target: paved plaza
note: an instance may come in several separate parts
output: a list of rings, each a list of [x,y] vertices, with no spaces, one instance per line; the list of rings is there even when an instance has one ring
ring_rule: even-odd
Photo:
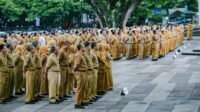
[[[176,59],[172,59],[175,53],[171,52],[165,57],[153,63],[150,59],[142,60],[135,59],[133,60],[126,60],[122,59],[118,61],[113,62],[113,74],[115,85],[114,91],[109,92],[99,100],[93,104],[89,106],[84,110],[80,110],[74,109],[74,97],[70,99],[59,104],[49,104],[47,96],[41,101],[35,104],[31,105],[24,105],[24,95],[15,100],[5,105],[0,105],[0,112],[198,112],[200,105],[200,56],[184,56],[179,53]],[[200,44],[200,39],[197,38],[193,40],[185,42],[186,50],[191,49]],[[127,87],[129,91],[129,94],[125,96],[121,96],[120,94],[123,87]],[[182,46],[178,48],[184,48]]]

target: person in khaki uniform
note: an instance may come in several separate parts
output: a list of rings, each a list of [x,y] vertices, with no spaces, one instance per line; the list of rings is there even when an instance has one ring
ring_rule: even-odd
[[[133,40],[132,36],[128,33],[125,38],[126,48],[126,58],[128,59],[132,58],[132,53],[133,49],[132,51]]]
[[[109,54],[110,48],[108,44],[104,44],[103,47],[104,45],[104,50],[106,57],[107,66],[106,67],[106,80],[107,84],[106,82],[104,88],[106,89],[104,90],[110,91],[108,90],[113,90],[113,84],[114,86],[113,81],[112,70],[111,59],[111,58]]]
[[[89,42],[87,42],[85,43],[86,51],[85,50],[84,55],[86,59],[88,69],[87,74],[85,77],[86,84],[85,85],[85,94],[84,98],[85,96],[84,100],[84,104],[85,103],[91,102],[89,101],[92,100],[92,96],[91,93],[93,92],[91,92],[93,80],[93,74],[94,76],[93,72],[93,68],[92,57],[90,50],[91,52],[91,47]]]
[[[120,37],[121,35],[120,39],[121,45],[121,51],[124,57],[125,55],[126,57],[126,45],[125,40],[127,35],[125,31],[122,31]]]
[[[42,99],[40,98],[44,98],[44,97],[40,95],[40,88],[41,84],[42,70],[42,63],[41,58],[39,54],[39,45],[37,44],[40,44],[36,41],[33,41],[32,45],[33,45],[34,48],[35,46],[36,53],[35,51],[34,60],[36,68],[35,79],[34,84],[35,82],[34,87],[35,92],[34,95],[35,99],[40,100]]]
[[[0,43],[0,104],[6,104],[6,100],[7,102],[6,97],[7,97],[6,94],[6,88],[8,89],[6,86],[7,79],[8,69],[6,55],[6,47],[4,43]]]
[[[14,69],[15,79],[15,94],[18,95],[22,95],[23,93],[22,89],[23,87],[23,62],[24,64],[23,55],[23,45],[18,45],[15,50],[15,57],[14,62],[15,68],[14,66],[15,71]]]
[[[159,53],[160,57],[164,57],[165,53],[165,39],[164,30],[162,30],[160,34],[160,48]]]
[[[192,24],[190,22],[187,26],[187,39],[190,40],[192,39],[192,29],[193,31]]]
[[[78,51],[75,56],[74,63],[73,72],[75,73],[75,77],[77,82],[77,88],[75,102],[75,108],[80,109],[84,109],[85,107],[83,106],[88,104],[84,103],[84,99],[85,83],[86,85],[85,78],[86,73],[87,75],[88,68],[86,59],[84,55],[85,49],[84,45],[82,44],[78,44],[77,47]]]
[[[99,64],[98,74],[97,83],[97,94],[100,95],[104,95],[106,92],[105,87],[104,89],[105,85],[106,73],[106,67],[108,67],[107,65],[107,61],[105,53],[103,48],[103,44],[99,44],[98,47],[99,49],[97,53]]]
[[[27,48],[28,53],[27,54],[25,57],[23,69],[26,80],[26,87],[25,102],[27,104],[33,104],[35,103],[34,94],[35,91],[34,90],[35,72],[36,68],[34,60],[35,50],[35,49],[32,45],[28,45]]]
[[[69,47],[69,42],[65,41],[67,42],[61,41],[60,44],[61,49],[60,49],[58,57],[60,66],[60,71],[61,69],[60,73],[61,77],[61,81],[59,89],[59,97],[61,100],[65,100],[67,99],[63,96],[67,95],[68,91],[67,90],[67,86],[69,79],[68,81],[69,73],[69,56],[67,52],[67,51]]]
[[[152,40],[153,38],[152,43],[152,61],[157,61],[159,55],[158,42],[159,38],[157,33],[155,29],[153,32]]]
[[[93,59],[92,57],[93,67],[94,68],[93,71],[94,75],[93,73],[93,78],[92,91],[91,89],[92,96],[94,101],[98,99],[99,98],[101,98],[97,96],[97,78],[99,66],[98,57],[97,58],[98,45],[97,47],[96,43],[92,43],[91,45],[92,49],[91,52]]]
[[[58,53],[58,49],[59,51],[58,47],[54,46],[53,45],[50,49],[50,53],[51,53],[49,56],[47,60],[46,68],[45,72],[46,71],[48,77],[49,91],[49,103],[52,104],[59,104],[60,101],[59,96],[59,84],[60,67],[58,57],[57,59]]]
[[[144,59],[144,37],[142,33],[141,35],[142,31],[139,35],[138,42],[138,56],[140,60]]]
[[[40,94],[43,95],[47,95],[48,93],[48,81],[47,77],[45,73],[45,69],[47,61],[48,55],[49,54],[48,47],[44,45],[45,46],[41,46],[39,50],[39,53],[41,57],[42,65],[42,75],[41,79]]]
[[[115,60],[116,60],[120,58],[120,54],[119,49],[120,49],[119,42],[117,36],[117,34],[118,36],[117,31],[112,30],[112,34],[110,42],[112,43],[110,43],[111,45],[111,53],[114,61]]]
[[[70,93],[74,92],[73,87],[77,88],[76,87],[76,82],[73,71],[74,61],[75,57],[76,49],[74,45],[71,45],[69,49],[69,74],[70,72],[69,81],[69,87],[68,85],[69,89],[68,88],[69,92]]]
[[[8,75],[7,88],[8,88],[7,95],[6,93],[8,99],[17,98],[16,96],[13,96],[14,88],[15,84],[14,69],[14,58],[13,49],[14,47],[11,41],[7,41],[6,44],[6,45],[8,52],[6,54],[7,61],[8,65],[7,63],[8,69]]]
[[[148,56],[148,40],[147,31],[145,30],[143,35],[144,37],[144,58],[147,58]]]
[[[132,55],[135,59],[138,55],[138,42],[137,35],[135,31],[135,28],[132,32],[132,37],[133,35],[132,39],[133,37],[133,47],[132,45],[133,49],[132,47],[133,52],[132,50]]]

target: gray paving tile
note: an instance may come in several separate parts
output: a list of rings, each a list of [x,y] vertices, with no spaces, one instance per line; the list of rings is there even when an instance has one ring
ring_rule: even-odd
[[[157,111],[162,112],[171,112],[173,110],[174,106],[176,103],[177,102],[171,101],[158,101],[156,102],[152,102],[146,111],[147,112],[159,112]]]

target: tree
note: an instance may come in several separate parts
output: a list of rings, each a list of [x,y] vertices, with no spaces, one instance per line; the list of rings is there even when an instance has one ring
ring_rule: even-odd
[[[91,6],[94,13],[99,20],[101,28],[109,26],[111,27],[115,27],[115,23],[118,23],[117,26],[124,28],[126,25],[132,13],[137,6],[142,0],[109,0],[86,0],[87,3]],[[111,24],[112,23],[114,24]]]

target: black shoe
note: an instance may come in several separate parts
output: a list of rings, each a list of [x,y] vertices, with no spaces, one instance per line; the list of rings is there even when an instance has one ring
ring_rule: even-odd
[[[100,96],[96,96],[96,99],[103,98]]]
[[[21,91],[22,94],[25,94],[25,91]]]
[[[67,100],[67,98],[66,97],[62,97],[62,100]]]
[[[34,99],[33,102],[38,102],[38,99]]]
[[[7,104],[7,100],[6,99],[1,102],[6,102]]]
[[[90,104],[86,103],[82,103],[82,106],[88,106]]]
[[[90,102],[92,103],[97,101],[95,99],[91,99]]]
[[[99,99],[97,98],[96,97],[96,96],[91,100],[95,100],[95,101]]]
[[[25,104],[35,104],[35,102],[33,101],[29,101],[31,102],[25,102]]]
[[[38,98],[44,98],[44,96],[40,95],[38,95]]]
[[[49,102],[49,104],[59,104],[59,102],[55,101],[57,102]]]
[[[84,109],[86,108],[82,105],[76,105],[75,103],[75,109]]]
[[[56,102],[63,102],[63,100],[61,99],[57,99]]]
[[[10,96],[10,98],[19,98],[16,96]]]
[[[88,104],[94,104],[92,102],[88,102]]]
[[[98,95],[102,96],[104,94],[101,92],[97,92],[97,96]]]
[[[72,98],[72,96],[67,95],[63,96],[67,98]]]
[[[3,101],[1,102],[0,103],[1,104],[6,104],[8,103]]]
[[[48,95],[48,93],[43,93],[45,94],[41,94],[44,95]]]
[[[14,94],[16,95],[24,95],[22,93],[18,92],[16,93]]]

